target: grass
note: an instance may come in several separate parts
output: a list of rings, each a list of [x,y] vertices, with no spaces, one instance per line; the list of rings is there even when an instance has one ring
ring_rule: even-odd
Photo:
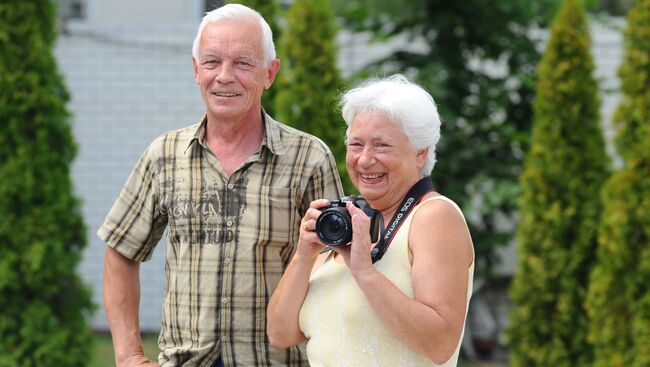
[[[115,367],[114,357],[114,353],[110,334],[97,334],[95,337],[95,342],[93,346],[94,350],[92,361],[88,365],[95,367]],[[146,356],[153,360],[157,360],[159,351],[157,341],[157,335],[149,335],[147,336],[143,336],[143,345]]]
[[[91,363],[88,365],[95,367],[114,367],[114,353],[111,338],[109,334],[98,334],[95,338],[93,358]],[[143,337],[143,345],[146,357],[156,361],[159,351],[157,341],[157,335],[148,335]],[[505,364],[487,363],[474,363],[460,360],[457,367],[505,367]]]

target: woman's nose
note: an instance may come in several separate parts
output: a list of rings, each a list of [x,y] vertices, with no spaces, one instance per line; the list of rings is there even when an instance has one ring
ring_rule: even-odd
[[[358,158],[359,165],[366,167],[372,165],[374,162],[374,156],[370,150],[369,148],[365,148],[360,152],[359,156],[359,160]]]

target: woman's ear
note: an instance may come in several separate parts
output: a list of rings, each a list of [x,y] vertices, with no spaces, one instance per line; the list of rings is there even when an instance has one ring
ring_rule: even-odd
[[[416,160],[418,167],[418,168],[422,168],[424,165],[428,156],[429,148],[425,148],[418,151],[417,150]]]

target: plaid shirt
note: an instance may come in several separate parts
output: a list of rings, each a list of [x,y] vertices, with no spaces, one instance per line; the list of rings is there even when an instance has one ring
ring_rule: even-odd
[[[150,145],[138,162],[98,232],[100,238],[129,259],[140,261],[149,260],[166,227],[168,232],[166,255],[166,282],[163,306],[162,330],[159,339],[161,366],[211,366],[220,354],[226,366],[308,365],[302,346],[279,350],[270,346],[266,334],[266,309],[267,303],[294,251],[299,233],[299,223],[311,201],[318,198],[340,198],[342,190],[334,159],[328,148],[318,139],[272,120],[265,114],[265,135],[262,147],[229,177],[204,142],[205,118],[198,124],[160,136]]]

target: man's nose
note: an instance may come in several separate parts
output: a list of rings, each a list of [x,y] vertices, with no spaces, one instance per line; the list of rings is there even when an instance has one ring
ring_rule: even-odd
[[[234,68],[232,63],[228,62],[223,62],[217,74],[216,73],[216,78],[217,82],[224,84],[226,84],[230,83],[234,81]]]

